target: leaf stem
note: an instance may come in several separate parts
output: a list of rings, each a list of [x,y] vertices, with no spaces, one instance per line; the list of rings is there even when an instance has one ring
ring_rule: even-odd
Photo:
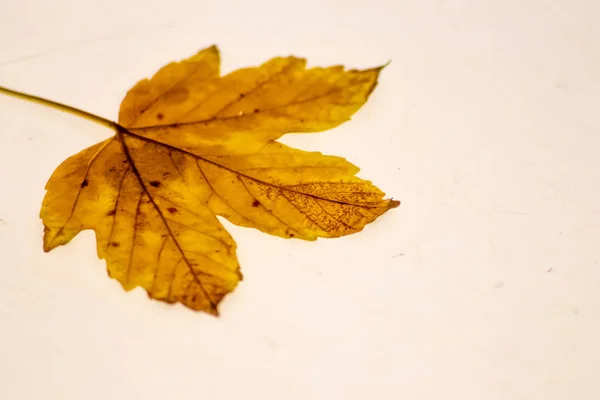
[[[116,131],[119,127],[117,123],[114,122],[99,116],[77,108],[36,96],[13,90],[0,86],[0,93],[16,98],[17,98],[42,105],[62,111],[70,114],[75,115]]]

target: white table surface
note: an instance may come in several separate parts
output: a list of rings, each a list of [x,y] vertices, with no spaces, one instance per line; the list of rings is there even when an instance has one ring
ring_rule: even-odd
[[[600,188],[600,4],[596,1],[489,0],[435,1],[227,1],[19,0],[0,5],[0,85],[51,98],[115,120],[123,94],[136,82],[172,60],[182,59],[215,42],[221,48],[224,72],[260,63],[273,56],[294,54],[308,58],[310,65],[344,64],[354,68],[370,67],[391,61],[369,103],[347,125],[315,135],[288,135],[284,143],[343,156],[363,168],[360,174],[403,203],[356,236],[310,243],[280,239],[224,222],[237,241],[245,280],[222,304],[219,319],[151,301],[141,289],[126,294],[106,273],[104,262],[96,258],[94,235],[85,231],[70,244],[45,255],[41,249],[42,225],[38,215],[46,180],[62,159],[112,134],[82,119],[0,96],[0,399],[74,399],[222,399],[591,400],[600,398]]]

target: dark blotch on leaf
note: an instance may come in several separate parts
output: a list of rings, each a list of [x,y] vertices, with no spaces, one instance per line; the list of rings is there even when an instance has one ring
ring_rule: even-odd
[[[81,188],[84,188],[88,186],[89,184],[88,180],[87,179],[83,179],[85,180],[81,183]]]
[[[253,207],[257,207],[261,205],[261,204],[258,200],[254,200],[252,204]]]
[[[152,181],[151,180],[150,185],[156,188],[160,186],[161,185],[159,181]]]
[[[110,210],[107,214],[107,216],[110,216],[115,215],[116,211],[113,209],[114,210]]]
[[[120,243],[118,242],[111,242],[108,244],[112,247],[119,247],[120,245]]]
[[[156,116],[157,119],[159,120],[163,120],[164,116],[162,113],[158,113]]]
[[[167,210],[172,214],[176,213],[178,211],[177,208],[171,207],[167,208]]]

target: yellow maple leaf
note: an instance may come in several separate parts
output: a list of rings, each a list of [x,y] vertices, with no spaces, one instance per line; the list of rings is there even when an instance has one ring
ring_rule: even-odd
[[[90,229],[96,232],[98,257],[106,260],[109,275],[120,282],[126,291],[142,286],[150,297],[170,303],[180,302],[190,308],[218,315],[217,306],[224,296],[234,289],[242,277],[236,255],[236,243],[217,219],[217,214],[238,225],[252,227],[276,236],[312,240],[321,237],[338,237],[357,232],[388,210],[398,206],[399,202],[382,198],[384,194],[369,182],[355,176],[359,169],[342,158],[294,149],[275,141],[286,133],[317,132],[332,128],[348,120],[367,100],[377,81],[381,68],[349,71],[340,66],[306,69],[304,58],[277,57],[257,67],[241,69],[221,77],[218,50],[214,45],[185,60],[165,66],[151,78],[140,81],[129,91],[121,104],[118,123],[54,102],[2,88],[3,92],[86,117],[114,129],[115,135],[70,157],[57,168],[49,180],[40,215],[45,226],[44,251],[69,243],[81,230]]]

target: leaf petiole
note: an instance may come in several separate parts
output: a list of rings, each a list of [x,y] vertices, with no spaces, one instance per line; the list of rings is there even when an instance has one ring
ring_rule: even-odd
[[[88,120],[116,131],[120,126],[114,122],[99,116],[77,108],[36,96],[13,90],[0,86],[0,92],[6,95],[42,105],[84,118]]]

